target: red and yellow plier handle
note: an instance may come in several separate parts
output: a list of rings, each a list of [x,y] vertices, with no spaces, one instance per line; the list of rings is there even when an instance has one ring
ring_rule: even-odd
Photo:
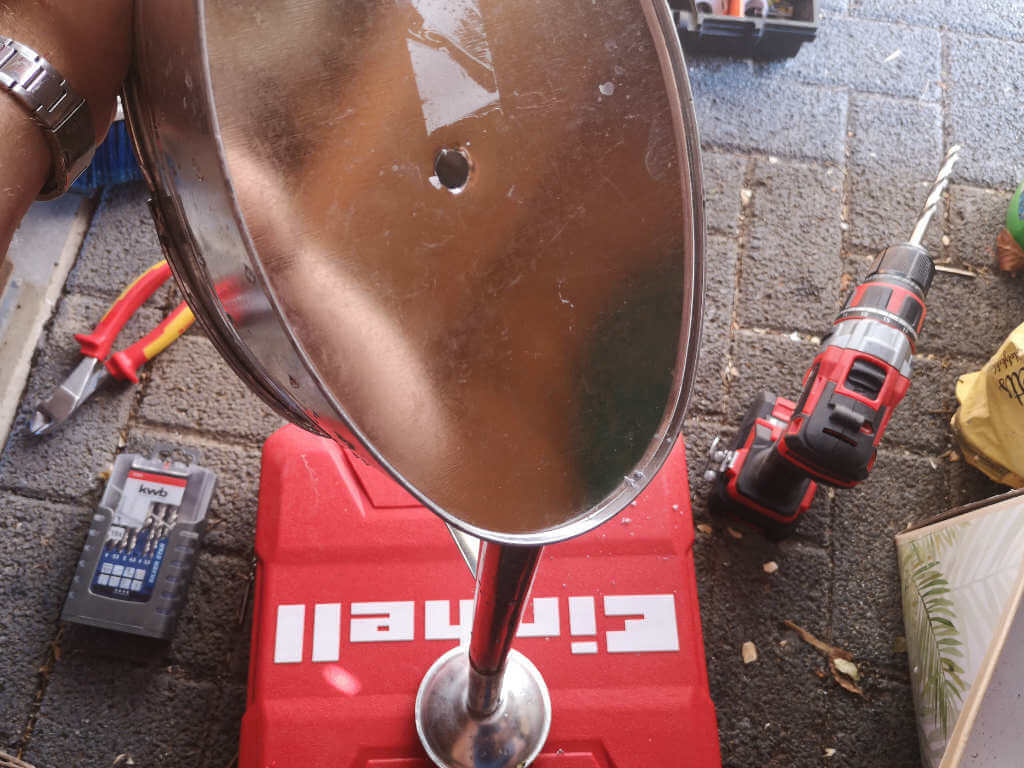
[[[78,334],[74,337],[80,342],[82,355],[105,362],[107,370],[118,380],[138,381],[137,369],[161,352],[188,329],[194,323],[194,316],[186,303],[182,302],[152,331],[137,342],[107,358],[114,341],[124,325],[150,296],[167,280],[171,273],[167,261],[160,261],[145,271],[122,292],[102,318],[91,334]]]
[[[41,434],[67,419],[97,388],[108,375],[120,380],[138,382],[138,368],[162,351],[187,330],[194,323],[194,315],[183,301],[155,328],[139,340],[117,353],[110,355],[113,343],[125,324],[143,304],[171,275],[167,261],[160,261],[144,272],[121,293],[90,334],[78,334],[74,337],[81,345],[82,361],[48,399],[40,403],[30,422],[29,429],[34,434]]]

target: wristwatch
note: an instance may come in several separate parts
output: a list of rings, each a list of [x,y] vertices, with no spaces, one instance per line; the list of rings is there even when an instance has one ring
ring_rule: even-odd
[[[42,129],[51,151],[52,163],[51,172],[38,197],[42,200],[51,199],[65,192],[90,163],[95,150],[95,137],[89,108],[84,98],[78,95],[63,76],[59,73],[36,51],[20,43],[0,35],[0,88],[8,92],[27,109],[33,119]]]

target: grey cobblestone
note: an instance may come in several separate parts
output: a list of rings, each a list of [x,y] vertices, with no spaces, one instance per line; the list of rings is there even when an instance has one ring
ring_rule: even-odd
[[[732,235],[738,234],[741,205],[741,193],[745,171],[748,161],[747,157],[710,151],[705,151],[702,157],[705,198],[705,210],[707,221],[707,229],[711,232]]]
[[[818,35],[813,44],[803,46],[796,58],[777,65],[781,71],[804,82],[848,86],[857,90],[932,101],[938,100],[941,92],[939,86],[941,73],[940,38],[937,31],[858,19],[843,18],[825,14],[819,23]]]
[[[849,7],[849,0],[819,0],[819,15],[827,14],[829,12],[839,15],[848,13]]]
[[[870,665],[860,664],[866,678],[861,684],[865,694],[862,698],[837,688],[829,692],[826,707],[830,723],[834,723],[834,733],[827,746],[836,750],[830,761],[837,765],[876,766],[884,765],[888,768],[920,768],[921,764],[917,739],[908,737],[916,732],[913,704],[905,681],[896,682],[886,679],[883,672],[872,669]]]
[[[223,768],[232,764],[239,751],[239,736],[241,720],[245,712],[246,696],[246,686],[229,684],[223,686],[209,725],[209,737],[206,749],[206,765],[210,768]]]
[[[950,274],[938,273],[928,296],[928,314],[918,347],[919,351],[944,356],[952,356],[984,362],[995,351],[1005,338],[1024,318],[1024,291],[1020,291],[1020,281],[1003,274],[981,275],[974,279]]]
[[[949,255],[959,264],[973,269],[993,271],[997,269],[995,244],[998,233],[1005,225],[1006,208],[1011,197],[1011,192],[979,188],[963,185],[951,185],[949,197],[950,239]]]
[[[730,425],[738,425],[748,407],[762,390],[766,390],[791,400],[799,397],[802,378],[818,351],[819,345],[811,341],[801,338],[795,340],[786,335],[748,331],[741,331],[736,334],[733,356],[735,370],[731,378],[727,411]]]
[[[837,490],[834,498],[835,574],[833,618],[833,642],[848,650],[858,659],[884,665],[905,665],[905,656],[894,653],[894,640],[904,634],[894,536],[924,512],[937,512],[945,509],[947,494],[943,469],[924,458],[881,450],[869,480],[854,489]]]
[[[878,252],[890,245],[907,241],[943,159],[941,111],[937,104],[909,104],[882,97],[858,95],[851,98],[850,115],[850,133],[849,200],[850,216],[849,243]],[[943,216],[940,208],[926,234],[924,244],[936,258],[940,255]]]
[[[193,329],[152,363],[151,383],[142,403],[140,415],[143,420],[171,427],[199,430],[213,436],[229,436],[244,440],[260,440],[284,422],[250,391],[221,358],[210,342]]]
[[[728,374],[730,341],[733,310],[734,278],[738,254],[735,242],[725,238],[713,236],[708,239],[706,308],[697,376],[691,406],[694,410],[704,413],[722,413],[725,407],[725,381]]]
[[[950,456],[942,458],[940,465],[943,470],[947,484],[948,497],[945,508],[953,508],[1003,493],[1007,491],[1006,487],[992,481],[986,476],[969,465],[964,461],[958,450],[954,450]]]
[[[948,87],[950,142],[963,145],[962,158],[954,172],[954,179],[967,181],[978,185],[1012,190],[1024,175],[1024,156],[1020,152],[1021,119],[1018,107],[1021,101],[1021,83],[1024,79],[1024,43],[945,33],[949,64]]]
[[[75,293],[86,293],[112,300],[143,271],[164,257],[146,201],[148,194],[142,182],[108,188],[104,193],[79,257],[68,279],[67,289]]]
[[[721,437],[723,441],[732,436],[732,428],[705,417],[691,415],[685,423],[682,432],[685,439],[689,485],[691,490],[691,507],[695,520],[705,523],[712,523],[713,519],[708,507],[709,486],[702,477],[710,445],[715,437]],[[696,552],[701,549],[698,542]],[[703,582],[709,586],[711,582]]]
[[[955,30],[1024,42],[1024,4],[1018,0],[973,0],[969,2],[951,3],[946,0],[917,0],[913,2],[895,3],[885,0],[853,0],[852,11],[855,15],[903,22],[915,25]]]
[[[716,147],[743,150],[842,163],[847,102],[846,94],[832,89],[803,85],[777,76],[773,67],[740,61],[696,58],[690,60],[690,74],[697,116],[703,140]]]
[[[242,600],[247,596],[249,564],[242,559],[204,553],[199,558],[189,592],[189,597],[179,620],[179,628],[171,642],[170,652],[173,662],[194,671],[195,677],[206,679],[229,678],[238,683],[244,683],[248,669],[248,657],[237,653],[248,633],[244,620]]]
[[[917,354],[911,363],[913,367],[908,392],[894,414],[883,439],[886,447],[898,446],[920,451],[935,457],[949,448],[951,440],[949,421],[956,407],[954,388],[957,378],[969,369],[968,364],[961,361],[943,360]]]
[[[779,547],[751,534],[736,540],[718,525],[714,533],[701,545],[708,548],[706,579],[713,581],[713,610],[704,612],[705,643],[711,688],[717,708],[724,766],[819,766],[822,734],[825,730],[824,683],[812,673],[821,656],[808,646],[795,641],[781,623],[787,618],[820,633],[828,619],[827,585],[831,569],[826,552],[793,541]],[[745,665],[741,659],[741,646],[750,640],[758,650],[758,661]],[[776,560],[780,569],[772,575],[764,572],[763,563]],[[798,717],[792,717],[794,699],[803,702]]]
[[[217,700],[217,688],[210,684],[182,680],[173,673],[160,668],[140,668],[120,660],[73,654],[57,664],[50,678],[49,686],[25,759],[41,768],[72,766],[79,768],[109,768],[120,755],[130,756],[136,766],[196,766],[214,768],[204,757],[208,725]]]
[[[838,307],[839,276],[842,270],[840,217],[842,194],[842,175],[838,169],[780,161],[773,163],[759,159],[756,163],[748,247],[741,261],[739,289],[740,326],[819,334],[830,324]]]
[[[119,434],[127,421],[138,388],[130,384],[109,380],[64,423],[37,437],[28,432],[29,421],[39,402],[48,397],[81,360],[78,343],[73,338],[75,332],[89,332],[106,310],[106,302],[79,295],[69,295],[62,301],[47,340],[42,343],[6,446],[0,457],[0,486],[60,498],[87,497],[96,502],[103,484],[100,475],[111,464],[118,446]],[[114,348],[116,350],[140,337],[160,321],[160,313],[144,307],[129,321]]]
[[[40,670],[48,658],[51,642],[56,635],[58,618],[88,527],[89,511],[85,508],[20,497],[14,494],[0,492],[0,593],[4,601],[4,614],[0,627],[0,697],[0,749],[15,750],[21,739],[40,685]],[[18,648],[17,656],[10,652]]]

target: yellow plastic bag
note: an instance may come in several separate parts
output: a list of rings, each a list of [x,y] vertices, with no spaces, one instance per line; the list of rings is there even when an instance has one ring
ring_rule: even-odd
[[[963,375],[956,382],[956,395],[960,405],[951,421],[951,427],[966,461],[997,482],[1016,488],[1024,486],[1024,323],[1015,329],[981,370]]]

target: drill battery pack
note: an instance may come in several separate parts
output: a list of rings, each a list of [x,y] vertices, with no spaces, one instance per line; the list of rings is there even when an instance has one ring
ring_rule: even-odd
[[[150,458],[137,454],[124,454],[118,457],[91,525],[61,616],[62,620],[162,639],[170,636],[180,608],[183,604],[204,530],[206,515],[215,485],[215,473],[199,465],[196,452],[161,448]]]
[[[768,449],[778,440],[791,420],[796,406],[793,402],[767,391],[760,393],[746,413],[738,431],[727,451],[729,461],[715,477],[711,508],[713,512],[730,515],[762,529],[768,537],[778,539],[789,535],[795,527],[799,517],[810,506],[817,487],[815,483],[784,463],[771,467],[748,467],[745,474],[746,462],[772,461],[773,455]],[[759,482],[750,482],[753,476]]]

